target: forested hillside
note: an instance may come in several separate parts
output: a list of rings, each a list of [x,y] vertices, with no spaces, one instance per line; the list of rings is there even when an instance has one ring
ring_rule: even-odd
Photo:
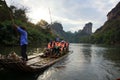
[[[29,44],[40,44],[49,42],[50,40],[55,38],[55,36],[52,32],[51,34],[51,30],[49,28],[43,29],[41,25],[39,24],[34,24],[28,21],[28,19],[26,15],[26,8],[16,8],[18,7],[11,5],[12,6],[8,7],[5,1],[4,0],[0,0],[0,44],[5,45],[18,45],[19,43],[19,33],[13,28],[13,24],[17,24],[17,25],[26,27],[26,28],[28,32],[28,36]],[[45,25],[46,27],[46,25],[45,21],[44,20],[42,24],[44,24],[45,23],[44,27]]]
[[[107,15],[108,20],[105,22],[103,26],[96,30],[96,31],[92,37],[91,36],[92,41],[91,39],[92,43],[106,44],[110,44],[119,45],[120,43],[120,36],[119,38],[120,34],[120,2],[115,6],[116,7],[112,9]]]

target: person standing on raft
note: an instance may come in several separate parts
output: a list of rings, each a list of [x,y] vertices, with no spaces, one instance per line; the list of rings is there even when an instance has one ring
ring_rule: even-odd
[[[20,40],[21,52],[22,60],[24,61],[28,61],[28,57],[26,53],[27,49],[28,41],[28,35],[25,27],[21,27],[16,25],[17,24],[12,25],[15,27],[20,34]]]

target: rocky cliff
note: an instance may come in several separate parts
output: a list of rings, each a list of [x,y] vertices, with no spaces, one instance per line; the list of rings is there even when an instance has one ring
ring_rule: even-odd
[[[120,1],[116,6],[116,7],[111,10],[107,15],[107,19],[109,20],[113,19],[120,18]]]
[[[90,35],[92,34],[92,23],[90,22],[86,24],[85,25],[82,31],[82,32],[86,33]]]
[[[57,22],[54,23],[50,26],[53,33],[61,37],[62,38],[63,38],[68,41],[71,42],[80,42],[80,39],[84,38],[82,37],[87,37],[91,35],[92,33],[92,23],[90,22],[86,24],[85,25],[83,29],[78,31],[78,32],[73,33],[69,32],[65,32],[63,29],[63,28],[62,24],[61,24]]]
[[[92,31],[92,23],[90,22],[88,23],[86,23],[82,30],[79,30],[79,31],[75,33],[74,37],[74,41],[77,42],[84,42],[86,37],[86,40],[90,35],[91,37]]]
[[[93,41],[94,43],[107,44],[120,44],[120,36],[119,38],[120,34],[120,1],[107,15],[108,20],[105,22],[103,26],[96,30],[93,36],[93,40],[90,41]]]
[[[63,28],[62,24],[61,24],[57,22],[56,22],[54,23],[50,26],[50,27],[53,33],[62,38],[65,38],[66,37],[66,33],[63,29]]]

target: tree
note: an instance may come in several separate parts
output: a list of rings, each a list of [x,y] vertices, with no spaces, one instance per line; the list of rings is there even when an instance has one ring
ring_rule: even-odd
[[[17,9],[15,6],[11,5],[10,8],[12,11],[14,15],[13,14],[14,18],[14,19],[19,20],[21,20],[23,22],[27,22],[28,20],[27,16],[26,15],[27,9],[23,7],[24,8]]]
[[[9,8],[4,0],[0,0],[0,22],[2,22],[6,20],[10,20],[11,19],[10,16],[10,8]]]
[[[41,19],[37,24],[37,26],[39,26],[43,28],[43,29],[47,29],[48,28],[48,24],[45,20]]]

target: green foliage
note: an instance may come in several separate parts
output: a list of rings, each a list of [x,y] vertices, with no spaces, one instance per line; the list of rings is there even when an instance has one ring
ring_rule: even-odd
[[[33,44],[34,42],[34,44],[39,43],[40,44],[44,43],[48,43],[52,37],[52,34],[51,36],[49,32],[44,32],[46,31],[44,30],[45,31],[41,30],[34,28],[28,28],[28,33],[29,37],[28,35],[29,41],[29,43]],[[45,35],[45,33],[46,33],[46,34]]]
[[[0,22],[2,22],[6,20],[10,20],[10,11],[5,2],[5,1],[0,0]]]
[[[98,31],[97,30],[93,36],[90,37],[92,38],[91,41],[95,42],[93,43],[106,44],[120,44],[120,36],[119,38],[120,34],[120,19],[112,19],[114,20],[110,20],[105,23],[103,27],[101,27]]]
[[[1,44],[10,45],[14,44],[18,41],[16,37],[15,32],[13,28],[10,23],[12,22],[7,21],[5,22],[0,24],[0,42]]]
[[[49,32],[51,31],[47,29],[43,29],[39,27],[39,29],[37,26],[33,25],[30,24],[32,23],[21,23],[21,25],[26,26],[26,28],[28,32],[28,36],[29,44],[39,44],[48,43],[50,40],[55,38],[53,34]],[[13,27],[11,24],[11,21],[7,21],[5,22],[0,24],[0,44],[9,45],[14,45],[19,44],[19,39],[20,35],[18,33]],[[20,22],[19,21],[15,21],[18,22],[20,25]]]
[[[19,20],[21,20],[23,22],[27,22],[28,19],[25,13],[27,9],[24,8],[24,9],[19,8],[21,9],[14,8],[10,9],[13,11],[14,15],[13,14],[14,19]]]
[[[48,28],[46,29],[42,29],[40,25],[39,26],[32,23],[28,21],[28,20],[25,14],[26,10],[27,9],[18,9],[14,6],[9,7],[11,8],[5,7],[4,7],[1,9],[1,6],[0,9],[0,44],[7,45],[18,45],[19,43],[19,39],[20,35],[17,30],[14,29],[12,25],[13,25],[13,23],[12,19],[14,18],[14,23],[18,25],[18,26],[22,26],[26,27],[28,34],[29,45],[30,44],[41,44],[48,43],[50,40],[55,38],[55,35],[50,32],[52,31]],[[5,16],[9,17],[7,16],[11,15],[11,18],[10,19],[6,18],[5,17]],[[2,21],[1,17],[3,16],[4,17],[4,21]],[[8,9],[9,11],[9,9],[12,11],[14,12],[9,13]],[[45,21],[44,22],[45,24],[49,24]],[[0,2],[0,4],[4,5],[6,4],[4,4]],[[3,11],[3,13],[1,13],[1,11],[2,9]],[[8,12],[5,12],[6,11]]]
[[[66,36],[65,39],[70,42],[73,43],[74,41],[74,34],[73,33],[69,31],[70,32],[66,32]]]

